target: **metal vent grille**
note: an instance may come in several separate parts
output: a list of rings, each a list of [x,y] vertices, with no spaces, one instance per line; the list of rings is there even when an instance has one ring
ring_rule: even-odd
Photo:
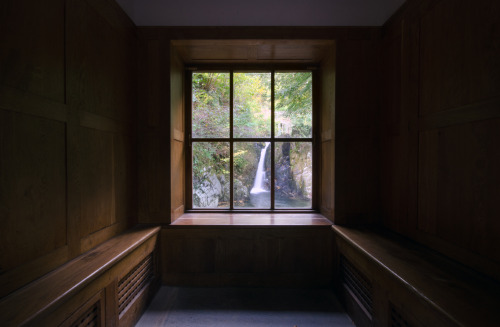
[[[100,318],[101,314],[100,309],[100,301],[99,301],[94,304],[77,319],[74,323],[69,326],[74,327],[91,327],[98,326],[102,325],[100,323],[101,319]]]
[[[391,304],[390,307],[390,327],[413,327],[413,325],[409,323],[408,322],[406,318],[400,313],[398,309]]]
[[[372,316],[373,312],[372,287],[371,283],[366,277],[343,256],[341,256],[340,261],[340,269],[342,281],[345,286],[349,289],[356,298],[358,302],[369,315]]]
[[[138,294],[147,284],[150,279],[154,276],[154,269],[153,258],[152,254],[142,260],[137,266],[136,266],[124,277],[120,281],[118,287],[118,303],[119,313],[121,316],[122,313]]]

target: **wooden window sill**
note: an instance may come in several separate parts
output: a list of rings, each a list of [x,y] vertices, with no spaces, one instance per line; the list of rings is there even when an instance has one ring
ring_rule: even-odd
[[[332,224],[329,220],[320,214],[316,213],[185,213],[169,226],[258,226],[260,227],[267,226],[331,226]]]

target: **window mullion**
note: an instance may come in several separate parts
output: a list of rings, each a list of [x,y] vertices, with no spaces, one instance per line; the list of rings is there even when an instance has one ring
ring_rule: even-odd
[[[275,209],[275,179],[274,177],[275,173],[274,169],[275,167],[275,141],[274,143],[275,132],[274,128],[275,122],[275,107],[274,100],[275,94],[274,96],[275,82],[275,72],[276,71],[272,70],[271,75],[271,151],[271,177],[270,190],[271,200],[270,198],[271,204],[270,209],[273,210]]]
[[[234,108],[233,100],[234,94],[233,89],[234,91],[233,84],[233,70],[231,70],[230,73],[230,130],[229,128],[230,134],[230,170],[230,179],[229,177],[230,183],[229,187],[230,191],[230,202],[229,206],[230,210],[233,210],[234,208],[233,179],[234,174],[233,171],[234,167],[233,158],[233,144],[234,146],[233,137],[233,106]]]

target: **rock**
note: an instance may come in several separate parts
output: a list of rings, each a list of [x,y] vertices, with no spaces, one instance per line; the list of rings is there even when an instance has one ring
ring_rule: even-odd
[[[234,179],[233,184],[234,191],[233,192],[234,201],[243,201],[247,200],[249,196],[249,192],[247,188],[240,180],[236,179]]]
[[[201,182],[197,184],[194,188],[193,193],[193,206],[196,208],[217,208],[219,201],[219,197],[222,191],[222,186],[220,182],[215,174],[205,174]]]

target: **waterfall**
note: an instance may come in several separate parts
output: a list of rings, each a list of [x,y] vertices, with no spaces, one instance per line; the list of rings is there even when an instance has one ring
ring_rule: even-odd
[[[264,147],[261,151],[261,155],[259,161],[257,170],[253,187],[250,193],[253,194],[264,192],[269,192],[261,187],[264,181],[265,172],[264,171],[264,166],[266,151],[270,143],[266,142]]]

